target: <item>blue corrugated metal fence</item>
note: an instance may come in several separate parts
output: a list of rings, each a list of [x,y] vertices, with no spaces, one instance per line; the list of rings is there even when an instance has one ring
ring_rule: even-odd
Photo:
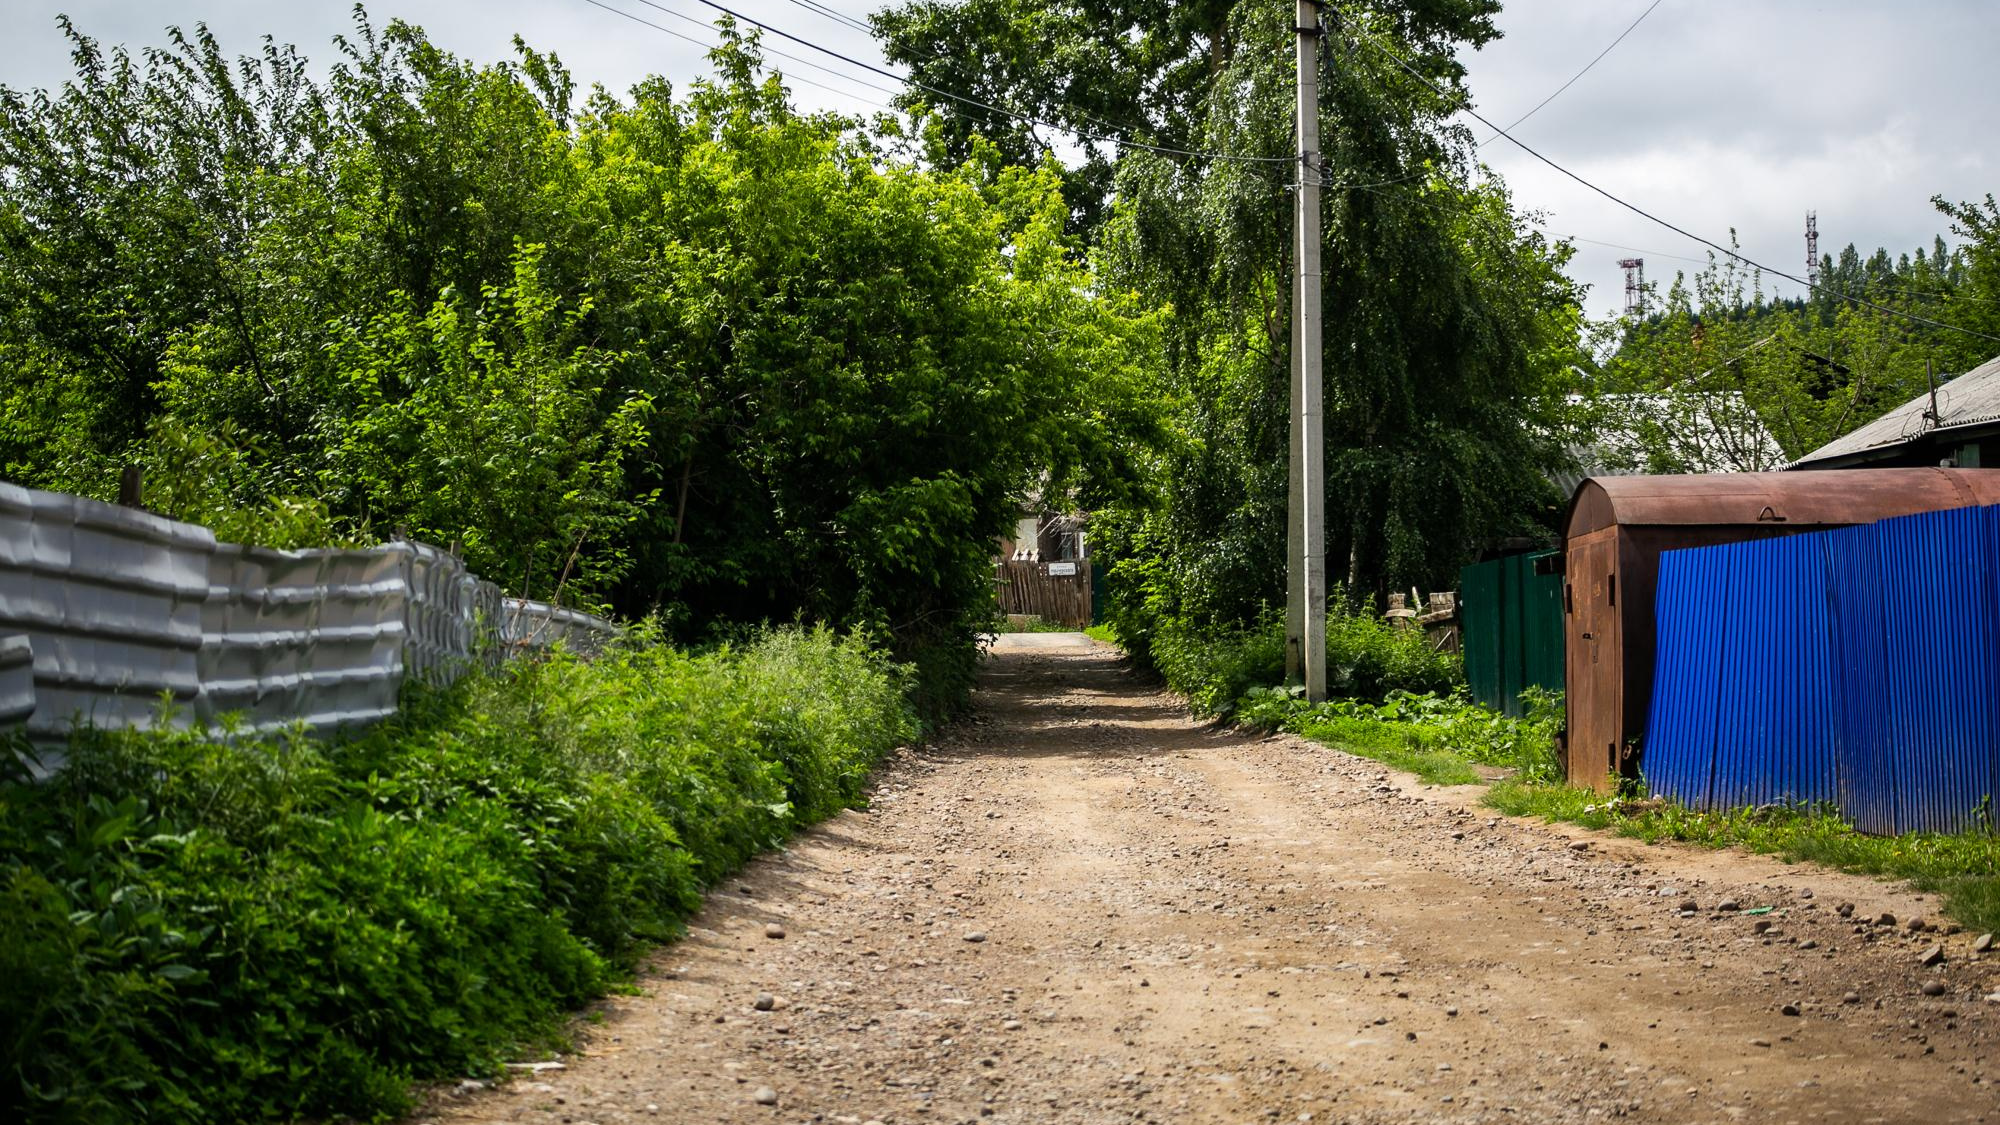
[[[1664,553],[1657,595],[1658,661],[1641,768],[1653,791],[1702,809],[1771,804],[1835,804],[1859,828],[1884,833],[1991,826],[1991,795],[2000,774],[2000,506],[1927,513],[1844,529]]]

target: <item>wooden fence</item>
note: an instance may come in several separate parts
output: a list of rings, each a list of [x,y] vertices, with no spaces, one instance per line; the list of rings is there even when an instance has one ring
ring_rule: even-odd
[[[998,565],[995,576],[999,606],[1002,613],[1034,615],[1044,620],[1080,629],[1090,625],[1092,608],[1090,564],[1086,561],[1056,562],[1005,561]]]

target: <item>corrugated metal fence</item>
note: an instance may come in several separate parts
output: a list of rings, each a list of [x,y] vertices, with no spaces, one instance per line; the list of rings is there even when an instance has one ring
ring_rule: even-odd
[[[150,725],[164,696],[176,703],[178,722],[208,724],[233,713],[254,729],[302,723],[319,729],[373,721],[393,713],[406,677],[444,685],[474,663],[498,659],[506,649],[554,645],[596,652],[617,630],[606,620],[542,603],[508,599],[447,552],[420,543],[396,542],[363,549],[281,551],[217,542],[209,529],[83,498],[0,484],[0,722],[22,722],[37,737],[59,737],[80,719],[101,726]]]
[[[1468,689],[1475,701],[1518,718],[1526,713],[1520,694],[1530,686],[1562,691],[1564,680],[1562,578],[1556,574],[1537,575],[1535,561],[1553,553],[1545,551],[1507,556],[1462,568],[1457,604]]]
[[[1659,639],[1655,681],[1642,765],[1651,789],[1697,807],[1720,808],[1776,803],[1835,804],[1858,828],[1879,833],[1992,827],[1992,797],[2000,782],[2000,506],[1927,513],[1832,531],[1663,554],[1657,596]]]

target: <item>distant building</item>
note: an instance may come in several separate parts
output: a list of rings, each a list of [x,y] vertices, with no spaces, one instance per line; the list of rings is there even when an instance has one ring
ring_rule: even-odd
[[[1995,358],[1918,396],[1856,430],[1822,446],[1785,467],[1792,469],[1837,469],[1857,467],[2000,467],[2000,357]]]
[[[1580,482],[1591,477],[1767,471],[1784,467],[1784,452],[1740,392],[1663,391],[1647,393],[1609,394],[1578,402],[1593,413],[1591,441],[1570,451],[1577,464],[1575,472],[1558,476],[1554,482],[1567,495],[1573,495]]]

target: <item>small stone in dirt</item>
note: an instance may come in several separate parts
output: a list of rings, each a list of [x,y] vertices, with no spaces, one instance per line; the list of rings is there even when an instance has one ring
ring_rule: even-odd
[[[1843,995],[1841,1002],[1846,1005],[1856,1005],[1860,1003],[1861,997],[1857,992],[1849,991]]]
[[[1726,898],[1716,903],[1715,910],[1719,912],[1733,912],[1741,909],[1739,904],[1734,898]]]
[[[1447,1007],[1444,1014],[1448,1017],[1456,1017],[1459,1013],[1459,1009],[1456,1007]]]
[[[1921,917],[1913,917],[1907,921],[1906,927],[1910,932],[1917,933],[1924,932],[1930,928],[1926,920]]]
[[[1803,899],[1810,899],[1814,897],[1814,892],[1809,888],[1801,888],[1798,892],[1798,896]]]
[[[772,1011],[776,1006],[776,998],[768,993],[760,993],[753,1004],[757,1011]]]
[[[1003,1030],[1012,1031],[1017,1031],[1022,1029],[1024,1025],[1021,1021],[1009,1019],[1002,1023]]]
[[[657,1114],[659,1111],[659,1106],[655,1103],[648,1103],[644,1108],[646,1113],[651,1114]]]
[[[1850,917],[1855,913],[1856,907],[1854,903],[1850,902],[1842,902],[1836,908],[1836,913],[1844,918]]]
[[[1946,991],[1945,985],[1941,981],[1932,980],[1925,982],[1921,990],[1925,996],[1935,997],[1943,995]]]
[[[1994,947],[1995,935],[1990,932],[1981,935],[1973,941],[1971,950],[1976,953],[1983,953],[1991,951]]]
[[[1679,906],[1680,911],[1694,912],[1699,909],[1697,901],[1691,897],[1682,901]]]
[[[1800,1016],[1801,1012],[1800,1008],[1795,1003],[1786,1003],[1780,1007],[1781,1014],[1791,1017],[1795,1017]]]
[[[1883,912],[1875,918],[1875,923],[1880,926],[1887,926],[1892,927],[1896,925],[1897,921],[1896,917],[1891,913],[1887,912]]]
[[[1461,831],[1455,831],[1450,834],[1450,838],[1455,841],[1459,841],[1465,839],[1465,833]]]
[[[748,886],[739,886],[738,890],[739,894],[746,896],[750,896],[754,894],[752,888]]]
[[[786,931],[784,927],[777,923],[767,923],[764,929],[764,935],[769,939],[782,939],[786,937]]]
[[[756,1093],[751,1096],[751,1100],[760,1105],[778,1105],[778,1092],[767,1086],[759,1086]]]
[[[985,931],[968,931],[963,936],[963,941],[974,943],[983,943],[988,939]]]
[[[1589,850],[1590,845],[1589,841],[1580,840],[1572,842],[1569,846],[1570,850],[1581,852]]]
[[[1925,949],[1919,956],[1918,961],[1920,965],[1927,966],[1938,964],[1944,960],[1944,950],[1942,944],[1933,944]]]
[[[1757,1037],[1749,1040],[1750,1045],[1754,1047],[1768,1048],[1772,1045],[1768,1039]]]
[[[1764,934],[1771,928],[1771,922],[1767,919],[1758,919],[1752,926],[1753,932],[1759,934]]]

